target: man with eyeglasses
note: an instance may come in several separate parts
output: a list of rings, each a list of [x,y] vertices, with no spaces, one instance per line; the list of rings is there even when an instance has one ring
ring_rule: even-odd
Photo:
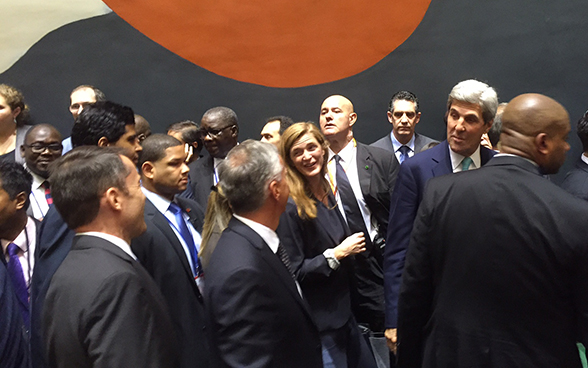
[[[32,189],[29,197],[30,203],[27,214],[42,222],[52,202],[49,181],[48,182],[49,173],[48,166],[55,160],[61,156],[63,147],[61,143],[62,136],[55,127],[47,124],[41,124],[33,127],[29,130],[25,136],[24,143],[20,148],[20,152],[25,161],[25,166],[31,174],[33,178]]]
[[[237,115],[233,110],[227,107],[220,106],[212,108],[205,112],[201,120],[200,127],[204,146],[211,156],[197,160],[194,164],[190,166],[190,180],[193,187],[194,199],[205,209],[212,186],[218,184],[218,175],[217,168],[224,159],[230,150],[238,144],[238,133],[239,131]]]

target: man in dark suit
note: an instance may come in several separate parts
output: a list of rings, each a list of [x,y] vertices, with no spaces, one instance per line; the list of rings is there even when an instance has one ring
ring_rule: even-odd
[[[212,186],[218,184],[218,166],[224,159],[227,154],[233,147],[237,145],[239,128],[237,115],[231,108],[221,106],[212,108],[206,111],[202,117],[200,127],[204,146],[210,155],[198,160],[190,165],[190,180],[193,186],[194,199],[205,209]]]
[[[53,275],[70,250],[74,233],[67,225],[55,207],[51,205],[42,223],[38,246],[36,248],[36,262],[31,284],[31,347],[33,368],[47,367],[44,361],[41,325],[41,315],[46,294]],[[141,149],[135,130],[134,112],[131,108],[107,101],[87,105],[79,116],[72,132],[72,139],[74,146],[91,145],[102,147],[111,146],[122,148],[128,156],[135,162]]]
[[[176,367],[178,362],[175,336],[166,303],[154,282],[136,258],[130,247],[130,240],[144,232],[146,227],[143,217],[145,197],[141,190],[139,176],[132,161],[114,151],[86,146],[73,151],[58,160],[50,177],[53,187],[54,204],[66,222],[76,233],[71,250],[53,277],[47,295],[43,312],[43,330],[48,366],[54,367]]]
[[[392,131],[387,135],[370,145],[372,146],[384,149],[395,154],[395,157],[400,164],[406,159],[412,157],[429,144],[437,141],[423,135],[415,133],[415,126],[419,123],[421,115],[418,99],[416,95],[409,91],[399,91],[393,95],[389,103],[389,108],[387,114],[389,123],[392,124]]]
[[[388,229],[384,259],[386,307],[386,335],[390,349],[395,352],[398,295],[405,255],[417,210],[422,198],[425,186],[429,179],[455,172],[470,170],[481,167],[494,155],[494,151],[480,146],[481,138],[492,126],[498,103],[497,95],[493,88],[484,83],[474,80],[466,80],[455,85],[449,95],[445,117],[447,128],[447,140],[432,148],[405,161],[400,168],[390,206],[390,225]]]
[[[22,165],[14,162],[2,161],[0,165],[0,239],[3,260],[6,265],[18,300],[23,322],[28,332],[30,324],[30,305],[29,301],[30,295],[30,285],[35,263],[35,250],[38,239],[38,229],[41,223],[26,214],[26,210],[29,204],[29,193],[31,192],[32,176]]]
[[[356,142],[353,136],[353,127],[358,119],[351,102],[343,96],[335,95],[327,98],[322,104],[319,118],[321,130],[329,142],[329,150],[328,177],[340,209],[352,233],[363,232],[366,239],[366,251],[355,256],[354,273],[357,286],[352,292],[354,314],[359,324],[380,335],[383,341],[384,323],[384,298],[382,264],[382,251],[388,223],[390,196],[394,187],[394,177],[398,164],[392,153]]]
[[[219,168],[220,185],[234,212],[234,216],[218,242],[207,268],[205,296],[212,340],[211,345],[217,367],[262,367],[305,368],[322,367],[322,358],[320,337],[307,305],[300,294],[300,290],[295,281],[288,257],[275,232],[281,215],[285,209],[289,193],[285,170],[276,149],[271,144],[248,140],[232,150]]]
[[[140,163],[142,188],[146,198],[144,218],[147,225],[147,231],[131,243],[131,247],[140,262],[154,279],[167,302],[178,338],[181,357],[181,367],[194,367],[203,368],[210,367],[209,348],[205,333],[205,315],[202,295],[198,285],[202,283],[202,273],[198,255],[201,239],[200,235],[204,217],[202,209],[196,202],[176,196],[187,188],[189,169],[185,162],[186,152],[182,143],[172,136],[160,134],[154,134],[144,140]]]
[[[577,123],[577,134],[582,143],[583,149],[583,153],[576,163],[575,168],[571,171],[567,173],[565,178],[561,185],[561,187],[575,196],[588,201],[588,110]]]
[[[588,343],[588,241],[585,233],[588,204],[578,200],[541,176],[556,173],[564,161],[569,145],[566,141],[570,129],[569,118],[565,108],[551,98],[536,94],[525,94],[514,98],[507,106],[502,117],[501,152],[480,170],[432,179],[429,183],[418,212],[407,255],[398,308],[398,367],[582,367],[575,342]]]

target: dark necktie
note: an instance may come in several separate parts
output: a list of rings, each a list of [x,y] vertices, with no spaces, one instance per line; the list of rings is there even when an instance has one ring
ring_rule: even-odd
[[[195,279],[200,278],[203,274],[202,269],[197,253],[196,247],[191,233],[189,230],[183,217],[181,208],[175,203],[171,202],[169,208],[170,212],[174,214],[179,229],[177,229],[188,248],[190,253],[193,266],[193,272]]]
[[[405,160],[409,158],[409,155],[410,149],[408,146],[402,145],[399,149],[401,153],[400,158],[400,164],[402,164]]]
[[[370,237],[365,225],[360,208],[345,171],[340,163],[341,158],[338,154],[334,156],[336,163],[336,174],[337,186],[345,213],[348,225],[352,233],[363,232],[366,240],[366,247],[369,251],[369,244],[371,244]]]
[[[290,262],[289,256],[288,255],[285,249],[282,245],[280,242],[276,253],[294,280],[296,279],[295,276],[294,271]]]
[[[7,248],[9,259],[7,263],[7,271],[12,281],[19,303],[23,319],[26,327],[29,328],[29,311],[28,292],[23,270],[18,257],[19,248],[15,243],[10,243]]]
[[[45,190],[45,196],[47,203],[49,206],[52,205],[53,201],[51,195],[50,185],[48,181],[44,181],[42,184]]]

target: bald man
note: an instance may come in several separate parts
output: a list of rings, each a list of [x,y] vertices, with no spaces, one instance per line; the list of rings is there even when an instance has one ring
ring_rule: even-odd
[[[570,130],[569,117],[564,107],[551,98],[537,94],[523,94],[510,101],[502,116],[501,152],[480,169],[431,179],[424,194],[412,232],[398,305],[398,367],[407,367],[582,367],[575,342],[588,343],[588,241],[585,233],[588,204],[575,198],[541,176],[556,173],[564,161],[569,146],[566,140]]]
[[[395,173],[399,165],[392,152],[360,143],[354,139],[353,128],[359,119],[350,100],[343,96],[333,95],[323,101],[319,117],[321,130],[330,144],[328,167],[329,172],[327,176],[338,203],[338,208],[346,220],[352,233],[363,232],[366,238],[366,251],[356,256],[354,274],[357,286],[355,290],[353,310],[356,319],[364,328],[365,333],[376,337],[381,344],[382,357],[387,361],[388,356],[383,335],[384,329],[384,291],[383,287],[382,254],[388,223],[390,198],[394,185]]]

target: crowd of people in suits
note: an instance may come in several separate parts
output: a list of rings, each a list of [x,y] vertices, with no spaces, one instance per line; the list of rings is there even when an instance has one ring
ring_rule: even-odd
[[[581,367],[583,345],[588,344],[588,241],[582,232],[588,210],[588,112],[576,125],[585,152],[560,188],[547,178],[559,170],[569,149],[570,118],[562,104],[542,94],[523,94],[499,106],[497,92],[486,83],[468,79],[455,85],[449,94],[445,118],[447,137],[440,142],[415,132],[421,117],[417,95],[405,90],[392,95],[387,112],[391,133],[368,146],[354,139],[353,129],[360,120],[350,99],[335,94],[322,101],[317,122],[295,122],[285,116],[268,117],[259,139],[239,142],[239,119],[229,107],[214,107],[205,112],[199,123],[187,120],[171,124],[164,134],[152,133],[148,122],[128,107],[109,101],[98,88],[86,84],[72,90],[70,108],[74,121],[70,137],[63,138],[57,129],[47,124],[27,125],[28,109],[19,90],[0,84],[0,238],[3,254],[0,270],[0,367],[361,367]]]

